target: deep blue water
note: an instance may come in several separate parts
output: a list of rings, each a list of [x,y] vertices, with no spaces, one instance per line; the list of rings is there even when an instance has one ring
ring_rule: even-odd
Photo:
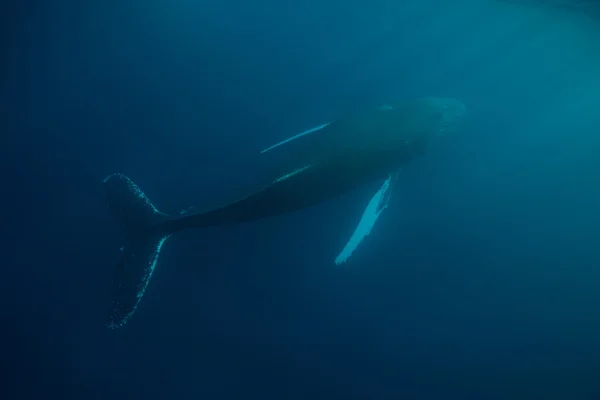
[[[345,1],[140,0],[25,2],[2,6],[1,96],[4,253],[0,291],[2,326],[2,398],[154,399],[600,399],[600,156],[600,20],[561,8],[532,8],[493,0]],[[378,226],[349,263],[337,269],[332,262],[355,225],[372,192],[367,188],[300,213],[242,226],[184,233],[167,244],[142,305],[129,324],[116,332],[104,328],[114,268],[122,238],[103,201],[102,178],[119,171],[135,180],[161,210],[172,213],[192,205],[211,203],[253,178],[251,170],[239,170],[265,146],[336,117],[399,99],[432,95],[459,97],[469,107],[465,132],[434,144],[427,153],[404,170],[392,203]]]

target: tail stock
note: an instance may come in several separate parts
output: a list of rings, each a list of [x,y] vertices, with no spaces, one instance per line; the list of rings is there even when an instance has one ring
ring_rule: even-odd
[[[135,312],[144,294],[157,262],[162,247],[169,235],[168,233],[157,233],[158,229],[150,229],[171,218],[167,215],[159,212],[133,181],[121,174],[112,174],[103,181],[109,206],[111,212],[118,222],[125,235],[125,244],[121,249],[121,254],[116,269],[116,274],[112,291],[112,302],[107,326],[113,329],[123,326]]]

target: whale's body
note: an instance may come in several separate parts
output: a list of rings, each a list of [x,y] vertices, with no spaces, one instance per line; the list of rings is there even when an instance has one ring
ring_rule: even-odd
[[[401,167],[423,152],[432,138],[454,129],[465,111],[464,105],[456,99],[424,98],[383,107],[344,119],[321,125],[263,150],[262,154],[281,151],[280,147],[286,147],[286,155],[266,175],[262,186],[248,195],[206,212],[171,217],[158,211],[138,187],[128,178],[121,174],[111,175],[104,180],[111,210],[121,224],[127,237],[117,268],[109,324],[112,328],[122,326],[133,314],[145,291],[157,261],[162,245],[170,235],[183,230],[235,224],[267,218],[304,209],[341,195],[370,182],[380,180],[384,183],[370,202],[357,230],[335,262],[344,262],[372,227],[376,219],[386,206],[391,187]]]

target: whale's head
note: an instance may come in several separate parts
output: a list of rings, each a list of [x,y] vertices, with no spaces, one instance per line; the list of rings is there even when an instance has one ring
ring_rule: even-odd
[[[435,116],[437,121],[439,121],[439,128],[436,133],[436,136],[445,136],[460,131],[463,125],[466,114],[466,106],[460,100],[452,98],[436,97],[427,97],[420,100],[425,103],[430,112]]]

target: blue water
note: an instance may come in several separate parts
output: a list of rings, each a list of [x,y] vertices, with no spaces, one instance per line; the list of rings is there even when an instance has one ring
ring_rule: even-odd
[[[2,323],[2,399],[508,399],[600,399],[600,156],[600,21],[582,11],[491,0],[334,1],[226,0],[136,0],[76,2],[24,1],[1,7],[3,61],[0,69],[4,239],[0,299]],[[160,209],[174,214],[190,206],[212,204],[256,177],[244,166],[266,147],[337,117],[393,101],[431,95],[460,98],[469,109],[464,132],[438,141],[402,172],[388,208],[360,249],[341,268],[333,265],[377,185],[299,213],[237,227],[185,233],[167,243],[140,309],[125,328],[111,332],[104,327],[114,269],[122,238],[103,201],[102,178],[117,171],[130,176]]]

